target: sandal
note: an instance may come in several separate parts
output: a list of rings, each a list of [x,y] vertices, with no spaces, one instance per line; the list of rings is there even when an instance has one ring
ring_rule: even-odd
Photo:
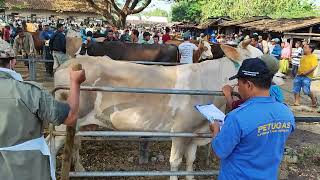
[[[319,103],[314,103],[316,104],[312,104],[311,107],[313,108],[317,108],[318,104]]]
[[[316,108],[318,105],[318,101],[316,97],[315,99],[315,103],[312,104],[311,107]]]
[[[300,103],[295,103],[293,104],[291,105],[293,106],[300,106]]]

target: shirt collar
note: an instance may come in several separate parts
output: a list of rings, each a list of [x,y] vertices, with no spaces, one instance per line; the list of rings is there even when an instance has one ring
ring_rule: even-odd
[[[14,79],[19,81],[23,81],[22,76],[18,73],[10,69],[6,68],[1,68],[0,66],[0,73],[2,72],[8,75],[10,75],[8,76]]]
[[[244,105],[250,103],[254,102],[269,103],[276,102],[276,101],[275,97],[267,96],[269,97],[263,96],[256,96],[258,97],[253,97],[249,99],[246,101],[245,101]]]

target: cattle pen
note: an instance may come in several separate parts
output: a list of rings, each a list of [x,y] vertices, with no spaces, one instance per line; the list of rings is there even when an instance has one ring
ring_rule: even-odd
[[[71,155],[74,142],[73,140],[75,135],[77,136],[96,137],[102,137],[106,138],[111,137],[119,137],[123,138],[132,137],[178,137],[201,138],[211,138],[211,134],[192,133],[184,132],[137,132],[129,131],[131,132],[115,131],[81,131],[75,134],[75,128],[71,127],[67,128],[67,132],[55,131],[53,126],[50,130],[51,137],[50,141],[54,140],[54,136],[62,136],[66,135],[67,138],[64,150],[62,166],[62,174],[61,179],[66,180],[70,177],[122,177],[145,176],[186,176],[190,175],[201,176],[214,176],[218,175],[218,170],[202,171],[191,171],[193,172],[185,171],[112,171],[70,172],[71,160]],[[222,92],[218,91],[190,90],[168,89],[135,88],[119,87],[115,87],[81,86],[81,91],[90,91],[113,92],[139,93],[158,94],[168,94],[191,95],[202,95],[223,96]],[[320,117],[295,117],[296,122],[320,122]],[[59,90],[68,90],[70,87],[62,86],[58,86],[53,90],[53,94],[54,93]],[[54,142],[49,145],[54,146]]]

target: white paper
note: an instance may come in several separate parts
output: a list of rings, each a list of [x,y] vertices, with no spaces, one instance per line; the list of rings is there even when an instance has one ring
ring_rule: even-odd
[[[210,104],[206,105],[198,105],[194,107],[211,123],[215,120],[219,120],[223,125],[224,120],[226,115],[221,111],[214,105],[213,104]]]
[[[37,150],[41,151],[42,154],[48,156],[49,156],[50,170],[50,172],[52,180],[56,180],[55,173],[55,168],[53,165],[52,157],[51,157],[49,149],[47,144],[43,136],[42,137],[35,139],[30,140],[23,143],[8,147],[4,147],[0,148],[0,151],[22,151]]]

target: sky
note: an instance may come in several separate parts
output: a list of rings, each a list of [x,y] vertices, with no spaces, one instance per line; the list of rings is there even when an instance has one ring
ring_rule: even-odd
[[[159,8],[168,12],[171,10],[171,7],[173,3],[169,3],[163,0],[152,0],[151,4],[147,7],[145,11],[149,11],[154,9]]]
[[[164,1],[165,0],[152,0],[151,4],[150,4],[146,10],[147,11],[157,8],[159,8],[167,11],[168,13],[171,9],[171,7],[173,3],[169,3]],[[310,0],[313,1],[319,6],[320,6],[320,0]]]

